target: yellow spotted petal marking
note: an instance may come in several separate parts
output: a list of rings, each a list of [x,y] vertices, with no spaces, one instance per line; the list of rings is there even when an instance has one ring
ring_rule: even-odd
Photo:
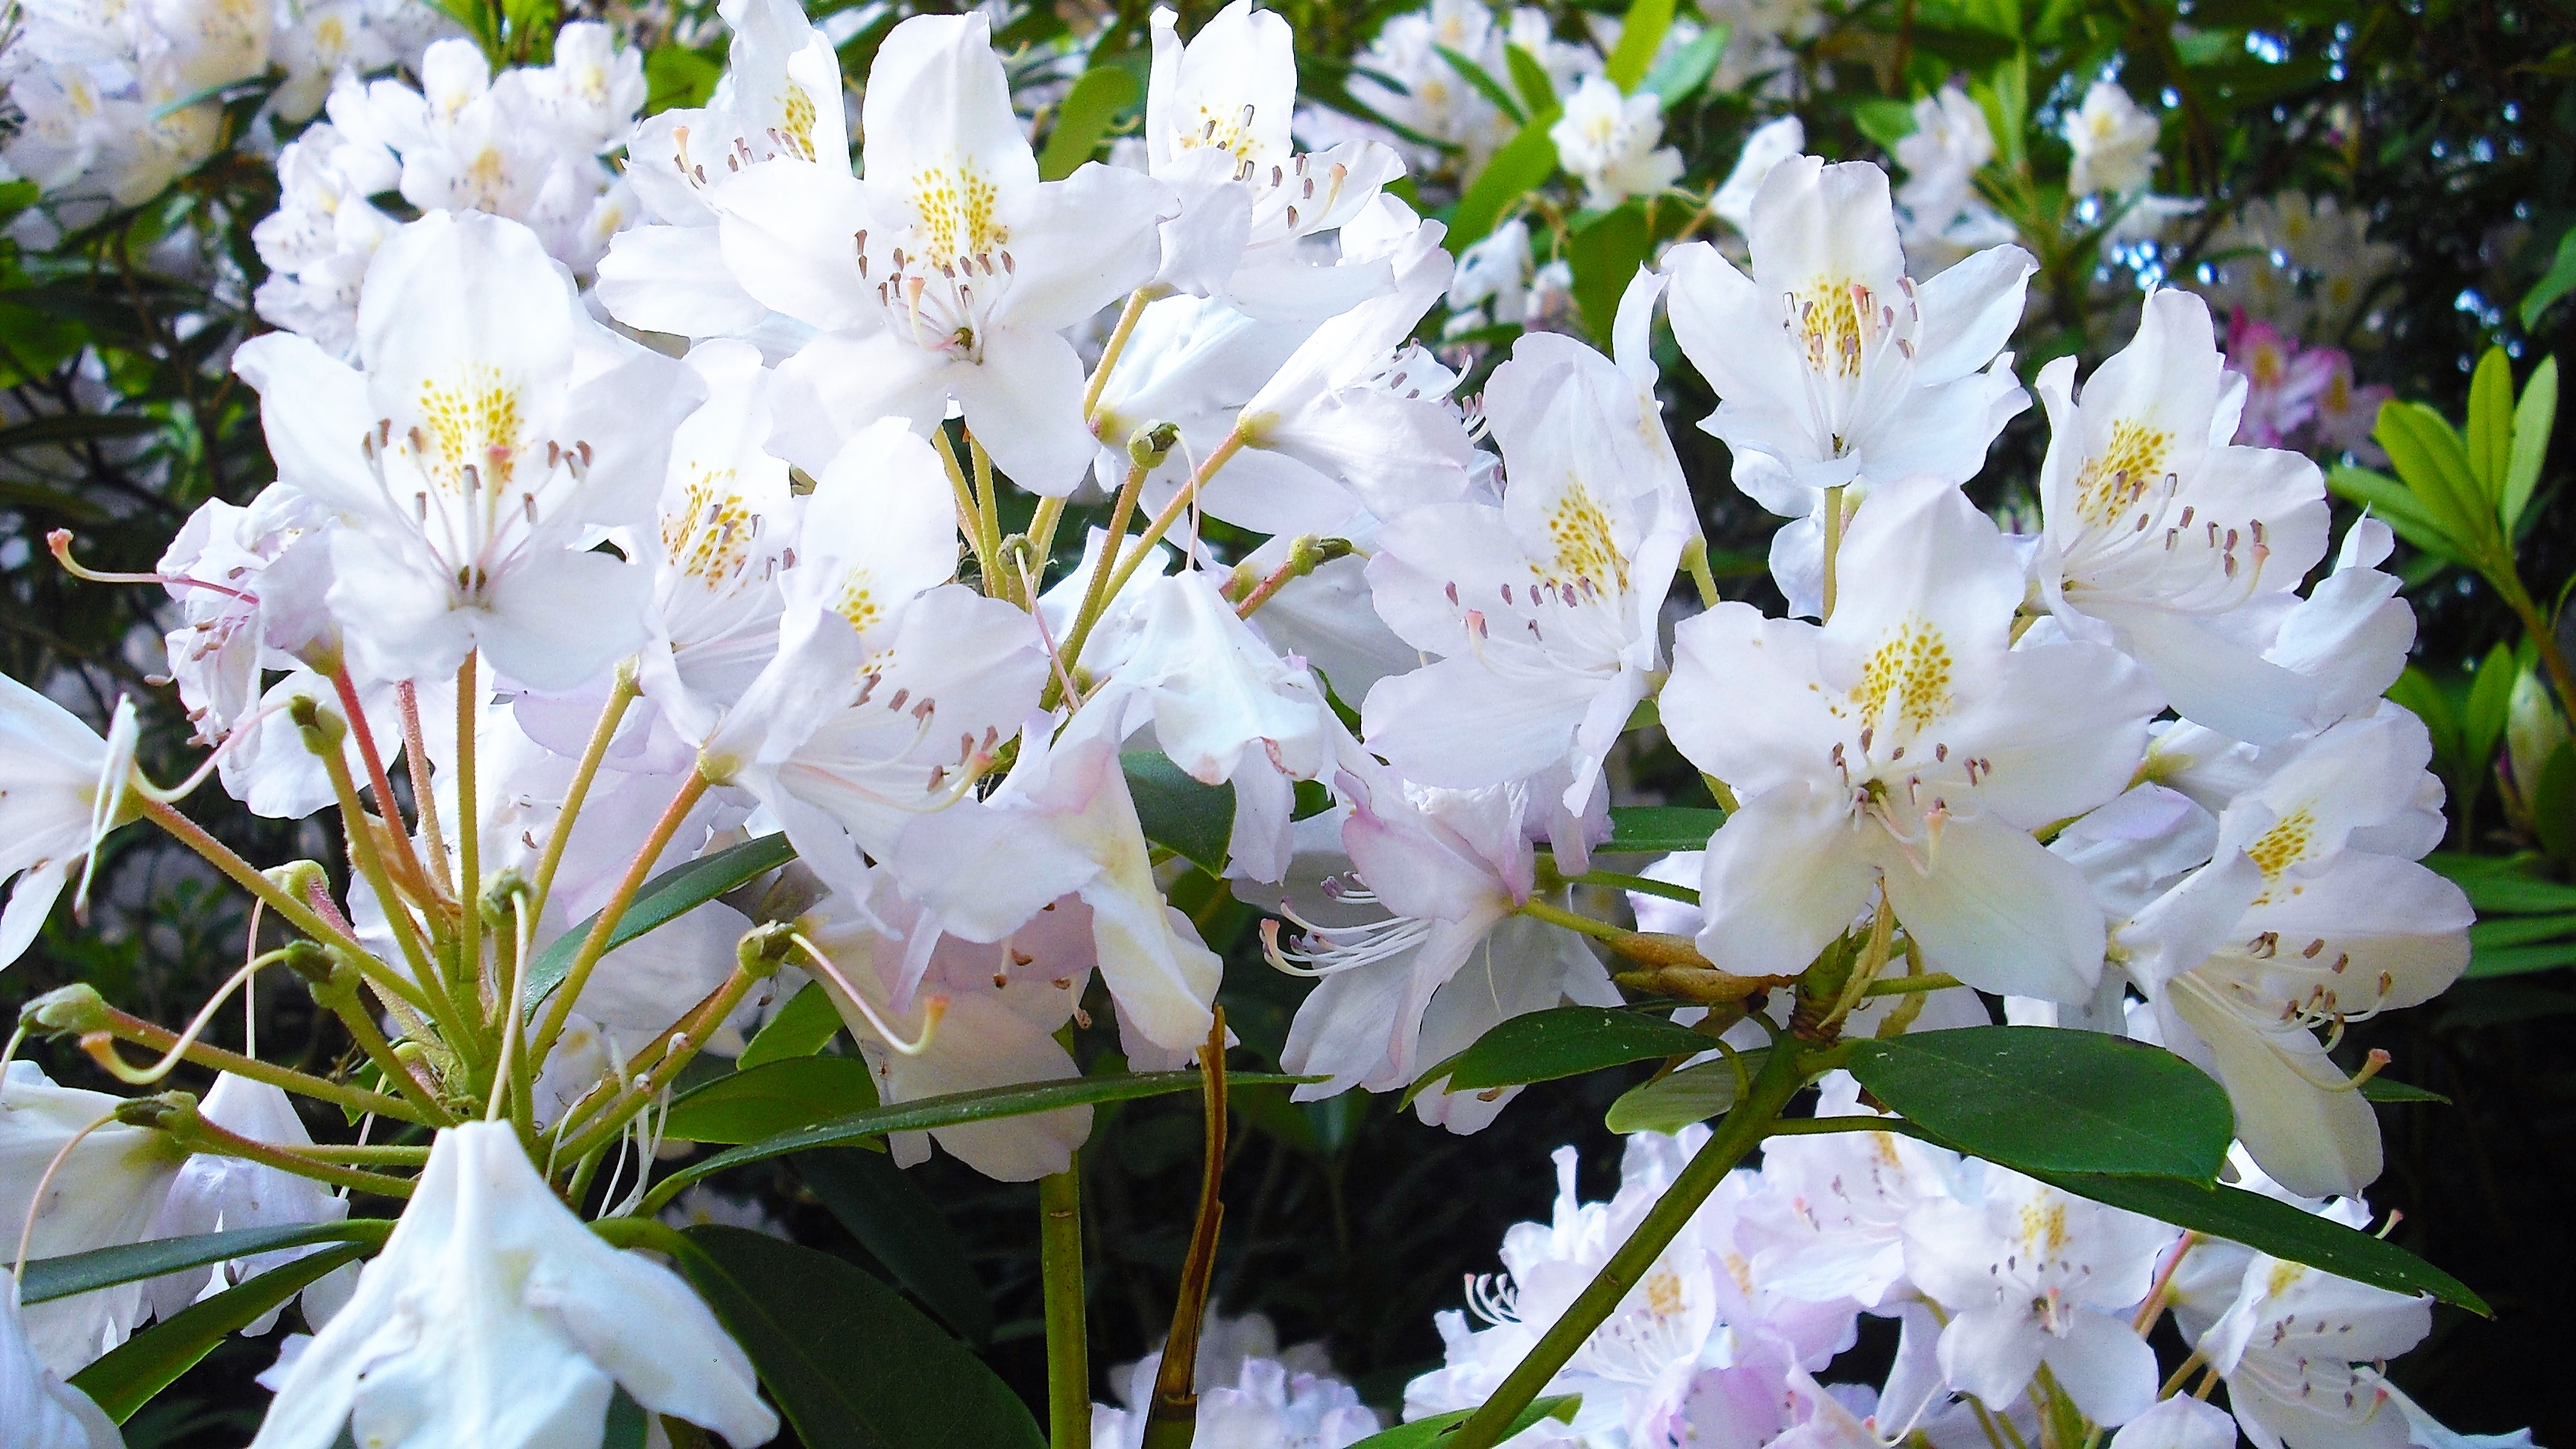
[[[1624,593],[1629,587],[1627,564],[1618,547],[1610,518],[1581,480],[1569,479],[1547,516],[1547,529],[1553,546],[1555,567],[1552,574],[1532,565],[1532,569],[1545,583],[1580,588],[1587,582],[1597,589]]]
[[[2316,823],[2314,812],[2304,806],[2281,818],[2245,852],[2263,873],[2266,891],[2255,903],[2262,904],[2271,900],[2284,870],[2308,858],[2313,848]]]
[[[1203,148],[1228,152],[1239,162],[1252,161],[1259,145],[1250,127],[1254,109],[1247,104],[1222,113],[1203,102],[1197,107],[1199,122],[1195,129],[1186,129],[1177,139],[1177,149],[1184,151]]]
[[[913,199],[920,221],[916,236],[926,260],[934,266],[949,266],[961,259],[995,251],[1008,241],[1008,231],[997,218],[998,188],[982,176],[965,168],[933,167],[917,172],[913,180]]]
[[[779,98],[782,115],[782,134],[801,159],[814,161],[813,131],[817,114],[814,101],[801,85],[790,83]]]
[[[1801,341],[1809,370],[1849,377],[1859,374],[1868,319],[1863,315],[1866,293],[1847,280],[1824,276],[1791,293],[1792,319]]]
[[[884,616],[883,607],[874,597],[871,576],[862,569],[852,571],[845,581],[833,606],[834,610],[847,620],[854,630],[863,633]]]
[[[2125,418],[2114,424],[2107,445],[2085,463],[2076,480],[2076,510],[2089,524],[2107,526],[2165,474],[2174,435]]]
[[[2027,1256],[2035,1260],[2043,1260],[2063,1250],[2069,1242],[2066,1204],[2052,1194],[2024,1204],[2018,1212],[2018,1236]]]
[[[1899,623],[1885,635],[1864,665],[1862,677],[1852,696],[1863,722],[1881,726],[1897,720],[1918,732],[1948,710],[1954,661],[1941,633],[1927,622],[1918,618]]]
[[[436,457],[421,459],[422,468],[439,487],[454,493],[462,490],[461,469],[475,466],[485,487],[498,489],[509,486],[526,425],[518,388],[505,380],[498,369],[486,364],[468,364],[447,381],[424,381],[418,403],[435,445]]]
[[[737,474],[732,468],[706,472],[685,488],[682,508],[663,516],[660,531],[665,553],[682,573],[709,585],[718,585],[737,575],[747,563],[758,521],[744,497],[730,490]]]

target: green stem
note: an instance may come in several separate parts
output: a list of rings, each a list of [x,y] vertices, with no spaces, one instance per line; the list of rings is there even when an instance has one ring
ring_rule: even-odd
[[[640,694],[634,660],[619,664],[612,693],[596,723],[549,836],[534,880],[531,919],[541,919],[551,886],[580,811],[628,707]]]
[[[1083,416],[1088,423],[1097,411],[1099,400],[1112,371],[1134,331],[1149,300],[1146,290],[1139,288],[1128,298],[1087,384],[1083,399]]]
[[[1871,983],[1861,995],[1875,997],[1938,991],[1962,985],[1960,979],[1946,973],[1927,973],[1879,980]]]
[[[458,671],[456,712],[457,834],[461,863],[459,876],[460,930],[457,960],[458,975],[470,986],[479,987],[482,975],[482,925],[480,904],[483,887],[479,851],[480,821],[475,731],[481,716],[477,694],[477,653],[469,652]]]
[[[981,520],[981,511],[965,471],[955,454],[943,427],[935,433],[936,451],[950,480],[960,530],[976,560],[984,592],[988,595],[994,594],[998,564],[986,547]]]
[[[458,1014],[452,1018],[435,1010],[436,996],[431,1013],[450,1040],[460,1047],[466,1034],[463,1025],[473,1017],[454,996],[454,982],[437,969],[400,894],[396,893],[376,842],[372,818],[364,811],[342,752],[335,746],[323,749],[319,738],[308,740],[325,769],[341,810],[344,835],[352,863],[377,896],[389,929],[415,980],[424,984],[443,984],[447,1007]]]
[[[1698,535],[1686,547],[1682,559],[1694,583],[1704,608],[1713,608],[1720,600],[1719,590],[1710,563],[1706,538]]]
[[[1618,940],[1635,934],[1626,929],[1588,917],[1538,898],[1534,898],[1518,906],[1519,913],[1587,935],[1606,940]]]
[[[1078,662],[1088,637],[1107,605],[1109,579],[1120,559],[1127,527],[1150,468],[1140,463],[1133,463],[1112,505],[1102,548],[1073,626],[1061,647],[1065,673],[1069,675]],[[1040,709],[1051,709],[1062,700],[1062,681],[1051,678],[1041,700]]]
[[[1701,902],[1700,892],[1688,886],[1640,876],[1606,871],[1591,871],[1579,876],[1567,878],[1567,884],[1599,886],[1647,894],[1696,906]]]
[[[1825,490],[1825,509],[1821,598],[1821,618],[1828,622],[1832,616],[1837,600],[1837,557],[1843,531],[1843,506],[1846,485],[1836,485]]]
[[[739,963],[729,978],[664,1037],[665,1054],[635,1080],[631,1088],[611,1102],[583,1126],[580,1135],[563,1144],[561,1154],[577,1158],[612,1140],[635,1115],[646,1107],[694,1057],[759,980],[775,972],[774,964],[761,972]]]
[[[1109,582],[1104,599],[1115,598],[1126,582],[1194,501],[1198,492],[1246,443],[1245,435],[1239,429],[1227,436],[1207,457],[1165,508],[1159,512],[1140,535],[1134,547],[1127,552]]]
[[[190,1111],[182,1120],[171,1125],[171,1136],[190,1150],[255,1162],[284,1172],[360,1192],[405,1199],[414,1191],[414,1180],[326,1162],[235,1134]]]
[[[377,965],[369,980],[424,1014],[436,1014],[434,1004],[418,985],[383,967],[361,943],[285,891],[170,804],[136,793],[134,797],[145,815],[314,940],[341,948],[354,960]]]
[[[1087,1355],[1086,1294],[1081,1219],[1080,1162],[1078,1158],[1063,1172],[1040,1180],[1041,1252],[1047,1351],[1050,1449],[1088,1449],[1092,1442],[1090,1383]]]
[[[191,1043],[181,1055],[190,1063],[277,1087],[363,1113],[372,1113],[402,1120],[416,1120],[414,1106],[401,1098],[333,1082],[199,1042]],[[179,1040],[175,1032],[110,1008],[103,1028],[112,1036],[156,1052],[167,1052]]]
[[[592,970],[607,950],[616,926],[651,873],[652,867],[710,785],[704,775],[693,770],[686,778],[634,859],[613,895],[603,907],[548,1004],[541,1026],[529,1039],[528,1057],[541,1065],[553,1047]],[[512,1010],[525,1010],[522,1004],[512,1003]]]
[[[1768,1053],[1748,1095],[1719,1123],[1714,1133],[1594,1278],[1475,1413],[1454,1434],[1443,1449],[1491,1449],[1509,1432],[1511,1425],[1628,1295],[1711,1193],[1758,1142],[1808,1077],[1806,1055],[1785,1041]]]
[[[2554,631],[2513,569],[2509,566],[2500,575],[2491,575],[2491,579],[2522,624],[2552,682],[2563,712],[2569,721],[2576,722],[2576,674],[2557,642]]]
[[[407,878],[416,884],[424,898],[431,894],[429,878],[413,844],[409,830],[403,826],[385,766],[351,678],[345,667],[333,671],[331,678],[351,735],[355,738],[377,800],[377,811],[388,824],[388,833],[398,851],[398,864]]]
[[[1201,1195],[1175,1305],[1146,1418],[1142,1449],[1190,1449],[1195,1433],[1197,1401],[1194,1371],[1223,1213],[1221,1194],[1228,1120],[1224,1053],[1226,1029],[1221,1006],[1215,1013],[1208,1040],[1199,1053],[1203,1077],[1205,1133]]]

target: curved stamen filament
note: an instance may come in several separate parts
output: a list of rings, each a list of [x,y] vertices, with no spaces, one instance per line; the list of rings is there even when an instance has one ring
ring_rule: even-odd
[[[866,997],[822,950],[800,932],[790,931],[789,937],[809,957],[816,967],[866,1019],[870,1026],[892,1050],[907,1057],[918,1056],[930,1046],[948,1004],[946,996],[932,995],[923,1002],[924,1022],[917,1038],[908,1040],[876,1010]]]

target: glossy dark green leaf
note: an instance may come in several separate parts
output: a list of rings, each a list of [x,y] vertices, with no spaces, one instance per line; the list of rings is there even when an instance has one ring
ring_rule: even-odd
[[[1730,1110],[1739,1096],[1737,1067],[1722,1059],[1693,1065],[1632,1088],[1615,1101],[1605,1115],[1605,1126],[1622,1135],[1646,1131],[1672,1133],[1694,1123],[1710,1120]],[[1758,1048],[1739,1053],[1745,1081],[1761,1070],[1768,1049]]]
[[[1557,169],[1558,156],[1548,131],[1559,115],[1551,110],[1532,117],[1511,140],[1498,150],[1469,184],[1452,213],[1446,244],[1455,255],[1483,239],[1524,196],[1545,184]]]
[[[1493,1027],[1451,1062],[1447,1077],[1450,1090],[1475,1090],[1558,1079],[1638,1061],[1693,1054],[1713,1049],[1714,1040],[1663,1015],[1637,1010],[1581,1006],[1566,1006],[1512,1017]]]
[[[2441,1094],[2405,1083],[2374,1076],[2363,1084],[2359,1090],[2366,1100],[2384,1103],[2407,1103],[2426,1102],[2451,1106],[2451,1099]]]
[[[220,1344],[225,1338],[277,1308],[309,1284],[328,1273],[373,1251],[374,1244],[354,1243],[297,1259],[195,1304],[141,1332],[74,1375],[69,1382],[95,1400],[111,1419],[121,1423]]]
[[[1618,42],[1605,62],[1605,74],[1625,93],[1635,93],[1654,61],[1674,20],[1676,0],[1632,0],[1622,21]]]
[[[1224,872],[1236,805],[1230,785],[1207,785],[1191,777],[1159,751],[1133,751],[1121,755],[1122,769],[1145,836],[1150,842],[1169,848],[1218,876]]]
[[[757,837],[667,871],[645,882],[611,932],[607,946],[612,950],[646,934],[704,904],[794,860],[795,850],[782,833]],[[562,981],[598,917],[595,913],[565,932],[540,953],[527,971],[524,1000],[532,1012]]]
[[[679,1266],[743,1349],[786,1419],[808,1449],[1043,1449],[1044,1439],[1020,1398],[968,1350],[890,1288],[856,1267],[825,1253],[741,1229],[704,1225],[687,1230]]]
[[[878,1101],[871,1070],[859,1057],[807,1055],[774,1061],[718,1078],[675,1098],[664,1126],[665,1136],[677,1140],[726,1144],[748,1143],[874,1107]]]
[[[603,1427],[601,1449],[644,1449],[649,1439],[649,1413],[620,1386],[614,1391]]]
[[[994,1328],[990,1292],[974,1272],[964,1248],[938,1207],[886,1155],[847,1149],[828,1149],[799,1155],[794,1162],[799,1175],[843,1227],[890,1273],[898,1284],[914,1293],[958,1335],[979,1346],[989,1341]]]
[[[819,1148],[856,1145],[896,1131],[925,1130],[969,1122],[993,1120],[1065,1107],[1200,1091],[1200,1076],[1193,1070],[1095,1077],[976,1090],[875,1108],[737,1146],[674,1173],[656,1188],[651,1202],[657,1206],[687,1184],[730,1168]],[[1319,1079],[1266,1073],[1228,1073],[1230,1085],[1290,1084]]]
[[[1726,813],[1718,809],[1664,806],[1613,807],[1611,813],[1613,832],[1609,841],[1594,848],[1596,854],[1654,854],[1702,850],[1724,822]]]
[[[1084,71],[1059,105],[1056,123],[1038,160],[1041,180],[1062,180],[1089,160],[1120,114],[1136,103],[1138,88],[1135,76],[1122,66],[1103,64]]]
[[[2040,1027],[2003,1026],[1927,1032],[1854,1042],[1847,1068],[1879,1101],[1962,1151],[2025,1172],[2055,1171],[2160,1176],[2207,1182],[2216,1178],[2233,1134],[2233,1115],[2223,1088],[2201,1070],[2163,1048],[2101,1033]]]
[[[1461,1410],[1396,1426],[1359,1441],[1350,1449],[1437,1449],[1451,1433],[1470,1418],[1474,1410]],[[1550,1418],[1570,1423],[1581,1402],[1579,1395],[1560,1395],[1537,1398],[1515,1418],[1503,1438],[1507,1440]]]
[[[823,1050],[843,1024],[830,997],[819,983],[809,983],[774,1013],[737,1059],[737,1068],[744,1070],[786,1059],[809,1056]]]
[[[2438,851],[2426,857],[2425,864],[2459,884],[2482,919],[2498,915],[2576,912],[2576,886],[2545,879],[2529,873],[2533,857],[2519,859],[2471,856]]]
[[[2429,1292],[2447,1302],[2489,1315],[2485,1300],[2458,1280],[2395,1244],[2261,1194],[2225,1185],[2193,1183],[2170,1177],[2033,1173],[2070,1193],[2133,1211],[2182,1228],[2233,1241],[2283,1259],[2303,1263],[2355,1281],[2406,1294]]]
[[[0,451],[137,436],[157,431],[166,425],[161,419],[135,414],[60,413],[41,416],[0,428]]]
[[[358,1219],[340,1222],[267,1227],[146,1241],[29,1262],[21,1287],[21,1302],[30,1305],[183,1270],[289,1248],[319,1243],[380,1244],[393,1226],[391,1219]]]

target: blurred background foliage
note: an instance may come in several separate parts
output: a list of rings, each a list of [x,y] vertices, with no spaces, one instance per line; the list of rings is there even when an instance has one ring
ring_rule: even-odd
[[[1526,76],[1482,77],[1531,120],[1487,160],[1437,148],[1410,196],[1467,244],[1518,218],[1562,292],[1526,320],[1606,341],[1608,314],[1632,270],[1677,236],[1721,232],[1704,205],[1757,123],[1795,113],[1815,153],[1886,161],[1917,125],[1915,103],[1957,84],[1989,122],[1996,153],[1975,177],[1980,202],[2042,260],[2015,367],[2074,352],[2090,367],[2126,338],[2142,284],[2157,277],[2230,295],[2226,269],[2265,261],[2250,216],[2287,192],[2326,200],[2396,264],[2355,271],[2364,293],[2330,308],[2300,275],[2281,299],[2307,346],[2346,349],[2357,377],[2455,421],[2473,416],[2472,377],[2490,347],[2520,383],[2575,330],[2576,72],[2576,10],[2546,0],[1685,0],[1649,77],[1687,168],[1672,193],[1591,210],[1562,173]],[[2449,865],[2481,906],[2478,966],[2437,1008],[2351,1030],[2344,1051],[2391,1050],[2395,1074],[2452,1102],[2386,1106],[2390,1169],[2373,1196],[2405,1244],[2474,1285],[2498,1307],[2491,1323],[2445,1310],[2434,1342],[2397,1367],[2400,1382],[2442,1420],[2478,1432],[2531,1424],[2544,1444],[2576,1434],[2551,1323],[2576,1299],[2576,874],[2576,761],[2509,593],[2400,523],[2403,564],[2421,624],[2416,670],[2399,694],[2433,725],[2456,828]],[[164,594],[75,583],[48,556],[47,532],[71,528],[93,567],[146,570],[189,511],[207,498],[245,499],[272,476],[249,392],[224,370],[263,271],[248,229],[275,204],[275,175],[252,149],[228,150],[145,205],[100,217],[40,248],[25,224],[0,238],[0,667],[102,717],[120,693],[145,703],[147,767],[166,780],[190,769],[189,725],[155,680]],[[1460,1140],[1366,1096],[1298,1106],[1274,1090],[1239,1099],[1215,1298],[1224,1313],[1266,1312],[1288,1342],[1318,1338],[1376,1404],[1439,1357],[1433,1311],[1460,1306],[1511,1222],[1545,1215],[1555,1187],[1550,1149],[1577,1144],[1586,1195],[1607,1195],[1619,1151],[1600,1114],[1625,1083],[1614,1073],[1531,1088],[1480,1138]],[[885,1184],[908,1231],[891,1236],[839,1186],[776,1163],[722,1184],[806,1241],[841,1251],[918,1293],[961,1253],[990,1321],[935,1289],[1032,1403],[1042,1400],[1034,1187],[990,1184],[943,1157]],[[243,906],[190,862],[126,832],[85,931],[58,923],[0,983],[1,1006],[79,977],[145,1015],[181,1016],[238,958]],[[1148,1349],[1168,1315],[1199,1171],[1198,1109],[1184,1097],[1103,1109],[1085,1159],[1097,1367]],[[1132,134],[1142,104],[1148,0],[1067,4],[988,6],[1052,175]],[[2069,198],[2066,120],[2107,76],[2158,118],[2156,195],[2187,201],[2147,237],[2114,238],[2100,199]],[[1715,402],[1663,335],[1666,409],[1731,595],[1777,602],[1760,567],[1772,521],[1730,487],[1724,448],[1692,426]],[[1382,122],[1353,92],[1383,82],[1368,47],[1410,0],[1285,0],[1311,105]],[[1251,913],[1197,881],[1179,887],[1231,964],[1223,995],[1246,1068],[1272,1065],[1302,983],[1263,967]],[[132,1444],[238,1443],[255,1417],[266,1346],[234,1343],[127,1430]],[[653,110],[698,102],[722,71],[723,31],[708,6],[618,2],[606,10],[647,51]],[[2576,513],[2563,449],[2508,532],[2506,566],[2551,628],[2576,570]],[[210,790],[189,807],[254,858],[330,857],[320,834],[250,817]],[[1673,24],[1673,4],[1556,4],[1545,12],[1554,35],[1623,58],[1613,22]],[[2012,424],[1979,488],[1998,510],[2026,505],[2046,436],[2035,408]],[[854,96],[874,47],[911,6],[825,4]],[[1474,386],[1518,326],[1435,314],[1425,329]],[[317,1034],[307,1003],[276,994],[259,1005],[265,1049],[322,1062],[345,1045]],[[1628,800],[1705,803],[1677,756],[1648,747],[1620,762]],[[0,217],[22,221],[34,188],[0,184]],[[1082,1048],[1096,1062],[1114,1041],[1095,1028]],[[1189,0],[1184,34],[1217,7]]]

